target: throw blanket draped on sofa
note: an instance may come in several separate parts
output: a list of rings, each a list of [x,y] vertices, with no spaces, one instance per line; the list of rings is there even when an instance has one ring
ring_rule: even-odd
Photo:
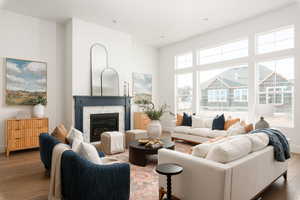
[[[275,159],[278,161],[283,162],[288,159],[290,158],[290,149],[289,144],[286,138],[279,130],[270,128],[265,128],[267,129],[259,129],[249,132],[253,134],[258,133],[264,133],[268,135],[269,137],[269,145],[271,145],[274,147],[274,151]]]

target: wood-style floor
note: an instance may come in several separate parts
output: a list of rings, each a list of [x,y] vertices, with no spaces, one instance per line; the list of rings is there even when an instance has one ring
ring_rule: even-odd
[[[49,185],[49,179],[45,175],[43,166],[40,160],[38,150],[27,150],[29,151],[16,152],[12,153],[10,157],[6,158],[4,154],[0,154],[0,200],[47,200],[47,197]],[[279,179],[266,190],[263,194],[263,200],[300,200],[300,155],[293,155],[289,163],[288,176],[288,180],[286,183],[283,178]],[[245,183],[245,191],[247,188],[247,183]]]

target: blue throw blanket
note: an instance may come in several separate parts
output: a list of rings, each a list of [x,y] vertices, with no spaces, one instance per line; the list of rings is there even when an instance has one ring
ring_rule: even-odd
[[[265,128],[267,129],[259,129],[249,132],[253,134],[258,133],[262,133],[260,132],[267,134],[269,137],[269,145],[272,145],[274,148],[274,155],[276,160],[282,162],[290,158],[290,149],[289,144],[285,136],[278,130],[270,128]]]

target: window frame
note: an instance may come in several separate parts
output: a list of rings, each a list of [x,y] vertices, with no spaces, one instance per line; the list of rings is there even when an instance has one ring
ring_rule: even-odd
[[[194,56],[192,51],[188,51],[188,52],[183,53],[175,56],[174,59],[174,69],[176,70],[180,70],[187,69],[193,67],[193,64]],[[191,65],[186,67],[178,67],[178,57],[188,56],[186,55],[191,55],[192,59],[191,57],[192,60]]]
[[[294,24],[290,24],[290,25],[283,26],[270,30],[263,32],[255,33],[255,55],[259,56],[260,55],[270,54],[288,50],[295,49],[295,45],[296,41],[295,42],[296,35],[295,26]],[[289,28],[293,28],[293,35],[294,33],[293,42],[293,47],[289,48],[276,50],[262,53],[259,53],[259,47],[258,40],[259,36],[266,35],[272,33],[278,32],[282,30],[289,29]],[[275,45],[277,42],[278,41],[275,41]]]

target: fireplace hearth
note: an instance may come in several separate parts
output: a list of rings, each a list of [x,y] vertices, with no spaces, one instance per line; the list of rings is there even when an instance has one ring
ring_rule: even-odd
[[[119,131],[119,113],[103,113],[101,114],[91,114],[90,117],[90,142],[96,142],[101,140],[101,135],[103,132],[110,131]]]

